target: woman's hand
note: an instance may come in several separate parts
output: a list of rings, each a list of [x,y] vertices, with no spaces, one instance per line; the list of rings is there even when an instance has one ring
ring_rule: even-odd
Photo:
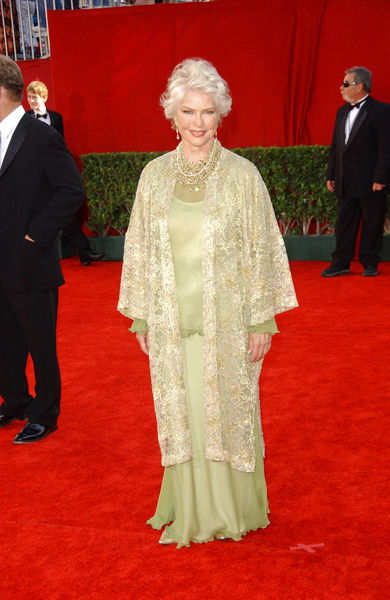
[[[148,333],[143,334],[139,333],[136,333],[136,337],[142,351],[147,355],[149,355],[149,338]]]
[[[248,345],[249,349],[248,353],[252,355],[251,356],[250,362],[254,363],[264,358],[270,349],[272,340],[272,334],[266,333],[251,333],[250,331],[248,338]]]

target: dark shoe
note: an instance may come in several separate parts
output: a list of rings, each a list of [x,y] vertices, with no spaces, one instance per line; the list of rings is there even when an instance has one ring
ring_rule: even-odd
[[[11,416],[7,416],[2,414],[0,414],[0,428],[4,427],[12,422],[17,420],[22,421],[27,420],[27,417],[24,415]]]
[[[342,268],[331,265],[331,266],[326,269],[322,271],[321,275],[324,277],[333,277],[346,274],[350,274],[350,269],[348,268]]]
[[[364,268],[362,275],[362,276],[367,277],[371,277],[376,276],[378,275],[378,271],[377,269],[373,267],[368,267],[370,268]]]
[[[81,259],[81,265],[83,266],[87,266],[91,264],[91,262],[94,262],[102,259],[105,255],[106,254],[102,252],[100,253],[94,253],[92,252],[85,256]]]
[[[20,431],[14,439],[13,444],[21,444],[30,443],[42,440],[57,429],[57,426],[50,426],[42,425],[34,423],[27,423],[25,427]]]

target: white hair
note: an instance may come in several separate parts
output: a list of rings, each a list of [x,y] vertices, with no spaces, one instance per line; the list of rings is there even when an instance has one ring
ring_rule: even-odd
[[[190,90],[197,90],[212,96],[216,104],[217,112],[220,117],[226,116],[229,112],[231,108],[232,101],[229,88],[225,80],[219,74],[215,68],[210,62],[200,58],[191,58],[183,61],[175,67],[168,81],[167,88],[160,99],[160,103],[164,110],[165,115],[167,119],[173,119],[179,105],[186,93]]]

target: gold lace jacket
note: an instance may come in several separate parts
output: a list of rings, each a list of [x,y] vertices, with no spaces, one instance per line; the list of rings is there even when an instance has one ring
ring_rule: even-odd
[[[258,379],[262,363],[251,364],[249,360],[247,326],[261,323],[297,305],[285,249],[267,190],[258,171],[252,163],[224,148],[217,168],[207,183],[202,238],[204,362],[205,441],[205,458],[215,461],[229,461],[234,469],[251,472],[255,467],[255,445],[254,430],[258,397]],[[150,162],[141,175],[126,237],[118,311],[128,317],[148,320],[151,378],[163,467],[192,460],[192,453],[184,383],[178,307],[167,217],[176,181],[171,162],[174,155],[170,152]]]

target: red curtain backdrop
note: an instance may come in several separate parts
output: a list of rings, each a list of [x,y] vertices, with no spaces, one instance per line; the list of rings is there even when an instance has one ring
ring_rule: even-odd
[[[40,60],[31,60],[21,61],[17,63],[22,72],[26,88],[30,82],[35,80],[39,80],[44,82],[48,88],[49,94],[48,106],[54,108],[55,101],[52,83],[52,67],[50,59],[44,59]],[[26,110],[30,110],[25,93],[23,104]]]
[[[345,69],[355,65],[364,65],[373,72],[373,82],[372,97],[390,103],[390,79],[389,75],[390,53],[389,33],[390,21],[390,0],[327,0],[315,59],[316,63],[313,80],[301,83],[312,88],[310,104],[306,117],[305,133],[303,143],[315,144],[330,143],[336,109],[343,103],[339,91],[340,82]]]
[[[390,50],[387,33],[390,23],[390,1],[385,0],[217,0],[209,3],[164,4],[78,11],[50,11],[52,93],[48,105],[63,114],[67,141],[73,153],[142,150],[167,150],[176,146],[175,136],[157,103],[174,66],[185,57],[201,56],[211,61],[230,85],[233,99],[233,110],[221,127],[219,138],[226,147],[263,145],[330,144],[335,113],[341,102],[339,88],[345,68],[359,63],[373,70],[374,78],[373,97],[390,102],[390,83],[388,77]]]

